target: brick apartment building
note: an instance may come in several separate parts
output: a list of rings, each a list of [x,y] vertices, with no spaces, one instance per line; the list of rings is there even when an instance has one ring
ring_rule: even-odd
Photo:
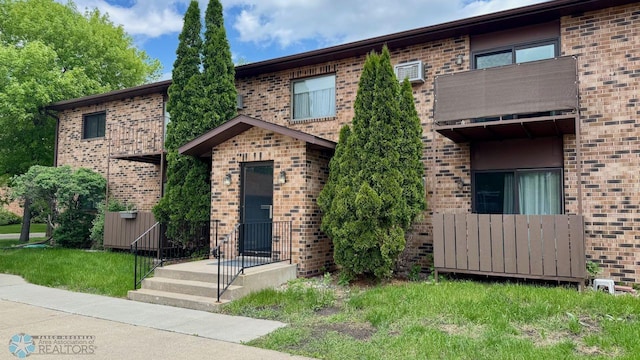
[[[328,176],[328,165],[342,126],[351,122],[358,82],[366,54],[387,44],[400,77],[408,76],[413,84],[415,102],[423,127],[425,181],[428,209],[409,235],[401,263],[464,273],[567,280],[584,278],[585,258],[600,263],[605,276],[626,283],[640,282],[640,131],[638,127],[640,71],[640,2],[616,0],[558,0],[236,67],[236,86],[242,101],[239,116],[183,146],[181,152],[211,161],[212,220],[220,220],[221,236],[250,215],[239,210],[251,204],[267,219],[292,222],[294,262],[298,264],[298,275],[312,275],[332,265],[332,244],[320,230],[321,214],[315,201]],[[169,81],[54,103],[48,107],[59,112],[56,163],[93,168],[108,177],[110,196],[135,204],[139,210],[149,210],[161,197],[164,168],[163,137],[167,117],[164,108]]]

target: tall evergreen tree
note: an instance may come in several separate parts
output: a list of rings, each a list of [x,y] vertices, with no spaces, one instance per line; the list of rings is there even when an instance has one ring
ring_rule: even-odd
[[[416,129],[406,130],[403,125],[404,117],[411,113],[409,104],[403,104],[399,85],[392,68],[388,49],[384,47],[381,55],[373,53],[368,56],[365,62],[354,107],[355,112],[351,129],[342,128],[336,153],[330,164],[330,176],[327,184],[319,196],[318,202],[324,213],[322,228],[334,241],[334,260],[350,275],[369,274],[379,278],[390,277],[396,259],[404,249],[405,243],[404,235],[415,215],[412,204],[414,180],[410,180],[417,172],[404,173],[406,162],[415,152],[404,149],[410,142],[403,135],[414,134]],[[411,189],[405,192],[404,188],[407,183]]]
[[[207,130],[215,127],[230,119],[236,115],[237,93],[235,85],[235,68],[231,58],[231,53],[224,26],[222,4],[217,0],[210,0],[205,13],[205,25],[204,42],[202,51],[203,59],[203,69],[202,78],[204,98],[206,100],[203,113]]]
[[[412,88],[407,78],[402,82],[399,98],[399,105],[402,113],[401,118],[402,131],[399,139],[405,143],[400,146],[400,161],[403,166],[403,172],[404,178],[402,187],[404,196],[410,209],[404,227],[408,228],[418,215],[426,209],[425,192],[423,180],[424,173],[424,169],[422,161],[423,148],[422,139],[422,126],[415,105]]]
[[[183,144],[200,134],[193,129],[193,124],[199,122],[203,111],[198,100],[201,98],[200,69],[202,64],[201,55],[202,48],[200,11],[198,2],[194,0],[190,4],[185,14],[183,28],[179,37],[179,41],[172,73],[172,83],[168,90],[167,110],[170,114],[171,120],[167,127],[165,147],[170,151],[176,150]]]
[[[201,29],[200,12],[197,1],[192,1],[186,14],[173,72],[173,82],[169,90],[168,110],[171,116],[167,131],[167,183],[165,195],[154,210],[158,220],[167,225],[167,235],[172,239],[185,241],[195,235],[200,228],[208,223],[210,215],[210,163],[203,162],[194,157],[178,155],[177,149],[187,142],[232,118],[236,113],[235,69],[231,59],[231,54],[223,23],[222,6],[218,0],[210,0],[205,15],[205,39],[203,44],[200,34]]]
[[[201,50],[202,46],[200,12],[197,1],[191,1],[184,18],[183,30],[180,35],[172,76],[172,83],[168,90],[169,97],[167,109],[171,117],[167,130],[165,146],[167,150],[167,180],[164,196],[154,208],[154,214],[159,221],[167,226],[166,234],[169,238],[183,242],[193,237],[202,226],[208,223],[210,211],[209,165],[194,157],[181,155],[177,152],[179,147],[204,132],[203,119],[201,69]]]

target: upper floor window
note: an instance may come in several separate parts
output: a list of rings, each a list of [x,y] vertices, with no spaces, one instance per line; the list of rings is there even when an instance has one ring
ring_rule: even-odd
[[[83,116],[83,139],[88,139],[101,137],[105,137],[106,117],[106,112],[99,112],[101,113],[88,114]]]
[[[553,58],[557,56],[557,41],[547,41],[549,42],[538,43],[508,47],[503,49],[475,54],[474,59],[474,64],[476,69],[481,69],[512,64],[515,63],[521,63],[533,61]]]
[[[335,75],[329,75],[325,76],[293,81],[293,119],[296,120],[317,118],[330,117],[335,116]]]

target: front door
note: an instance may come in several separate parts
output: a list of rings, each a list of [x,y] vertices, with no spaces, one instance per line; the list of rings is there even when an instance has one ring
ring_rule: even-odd
[[[271,256],[272,236],[273,194],[273,162],[253,162],[242,164],[241,195],[241,240],[239,246],[240,252],[246,255],[265,256]]]

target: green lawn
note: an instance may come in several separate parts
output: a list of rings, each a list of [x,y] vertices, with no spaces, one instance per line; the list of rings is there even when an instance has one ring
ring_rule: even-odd
[[[12,224],[10,225],[6,225],[0,226],[0,234],[19,234],[21,231],[21,224]],[[30,232],[44,233],[46,230],[46,224],[31,224],[30,227]]]
[[[132,289],[133,275],[133,258],[131,254],[110,252],[90,252],[71,249],[50,248],[46,249],[20,249],[0,250],[0,273],[7,273],[19,275],[31,283],[46,286],[62,288],[70,290],[119,297],[125,297],[128,290]]]
[[[229,304],[224,311],[230,314],[243,315],[284,321],[291,325],[248,344],[255,346],[324,359],[572,359],[576,358],[605,359],[613,358],[638,359],[640,354],[640,298],[625,296],[614,297],[606,293],[589,291],[578,293],[575,289],[499,283],[489,284],[464,281],[447,281],[436,284],[426,283],[399,283],[360,288],[341,288],[322,281],[298,280],[284,291],[266,290]]]
[[[225,305],[223,313],[278,320],[290,325],[248,344],[254,346],[323,359],[604,359],[638,359],[640,355],[640,298],[628,296],[612,296],[606,293],[589,291],[578,293],[575,289],[501,283],[485,283],[465,281],[446,281],[436,284],[424,282],[393,282],[389,284],[339,287],[334,278],[326,276],[322,279],[299,279],[278,290],[268,289]],[[124,298],[132,283],[132,255],[125,253],[103,252],[52,248],[0,250],[0,272],[16,274],[35,284]]]

